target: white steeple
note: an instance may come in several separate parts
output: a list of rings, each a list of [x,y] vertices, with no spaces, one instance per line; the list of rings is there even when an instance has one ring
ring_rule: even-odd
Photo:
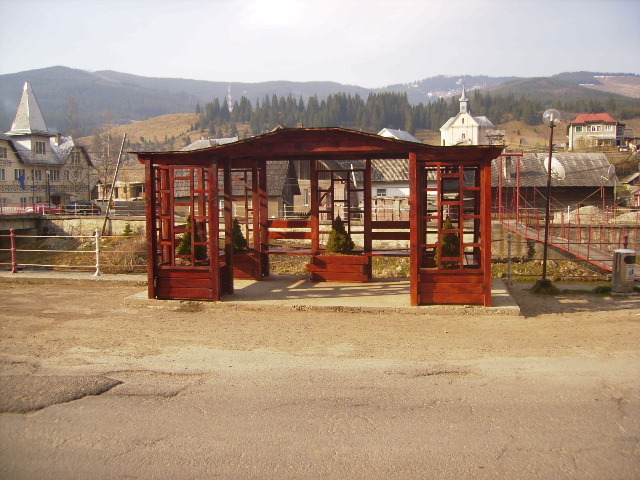
[[[23,88],[23,92],[14,121],[10,131],[5,133],[8,135],[25,135],[36,134],[48,136],[54,136],[47,128],[36,98],[29,81],[26,81]]]
[[[466,95],[466,91],[463,83],[463,87],[461,96],[459,102],[460,100],[460,112],[463,113],[470,113],[469,108],[469,103],[468,99]]]

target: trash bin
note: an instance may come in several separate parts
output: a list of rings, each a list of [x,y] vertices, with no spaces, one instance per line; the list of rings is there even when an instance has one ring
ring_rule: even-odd
[[[616,249],[614,252],[612,279],[612,292],[623,293],[628,293],[633,291],[635,277],[636,257],[636,253],[634,250],[624,249]]]

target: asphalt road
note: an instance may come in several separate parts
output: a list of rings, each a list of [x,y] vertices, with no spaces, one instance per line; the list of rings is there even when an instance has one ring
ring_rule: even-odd
[[[417,479],[632,479],[640,477],[640,358],[637,347],[639,324],[636,303],[621,304],[608,316],[592,310],[568,315],[449,317],[392,314],[376,315],[338,310],[331,312],[245,308],[239,305],[202,310],[190,303],[176,309],[125,307],[124,298],[140,290],[94,284],[45,289],[40,285],[2,285],[8,297],[0,324],[0,477],[4,479],[210,479]]]
[[[290,358],[281,354],[202,351],[198,352],[175,352],[164,359],[165,365],[153,371],[112,372],[105,377],[122,383],[100,395],[55,405],[28,415],[4,414],[0,419],[2,446],[0,462],[4,478],[80,479],[85,478],[349,478],[366,479],[411,478],[607,479],[638,478],[639,469],[637,378],[611,378],[611,372],[619,368],[619,361],[601,362],[531,360],[468,364],[434,365]],[[211,365],[206,373],[188,373],[195,357]],[[52,392],[62,383],[67,388],[67,377],[48,376]]]

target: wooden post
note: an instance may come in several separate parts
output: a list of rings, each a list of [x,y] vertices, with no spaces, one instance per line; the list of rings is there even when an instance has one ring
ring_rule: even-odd
[[[258,276],[262,279],[263,273],[263,267],[261,241],[262,235],[260,219],[261,219],[260,197],[259,186],[259,169],[256,159],[252,163],[251,178],[252,210],[252,228],[253,232],[252,237],[252,247],[254,251],[254,256],[258,264]]]
[[[218,175],[218,169],[217,162],[214,161],[208,168],[208,191],[209,205],[208,212],[209,234],[209,244],[210,260],[209,279],[212,292],[212,301],[220,301],[222,293],[222,283],[220,266],[219,243],[219,198]]]
[[[259,231],[260,243],[261,261],[262,275],[266,276],[270,275],[269,255],[262,253],[268,250],[269,233],[268,228],[268,202],[267,179],[267,164],[265,161],[260,169],[258,167],[258,185],[259,207]]]
[[[420,199],[423,197],[422,186],[419,181],[419,177],[417,157],[415,153],[409,153],[409,169],[410,199],[409,203],[410,211],[410,301],[412,306],[416,306],[420,304],[419,299],[419,279],[421,262],[420,255],[421,257],[420,238],[424,233],[421,229],[421,225],[420,218],[422,214],[422,208]]]
[[[482,177],[481,184],[481,223],[482,227],[481,246],[484,292],[484,306],[490,307],[492,302],[491,296],[492,284],[491,259],[492,233],[491,210],[491,160],[485,160],[481,167],[481,173]]]
[[[120,168],[122,156],[126,138],[126,132],[123,137],[121,148],[119,154],[110,192],[109,199],[105,213],[104,222],[102,228],[102,235],[106,235],[105,234],[106,225],[110,211],[110,208],[112,200],[118,173]]]
[[[364,184],[364,253],[372,253],[372,198],[371,200],[372,192],[372,178],[371,159],[365,159]]]
[[[310,186],[311,194],[310,223],[312,240],[311,251],[312,255],[317,255],[320,250],[320,229],[319,214],[318,181],[317,160],[310,160]]]
[[[225,241],[225,262],[227,271],[225,274],[225,293],[234,294],[233,275],[233,255],[232,232],[233,215],[232,214],[232,186],[230,165],[228,161],[224,161],[223,166],[224,207]]]
[[[155,170],[152,164],[152,160],[148,159],[145,163],[146,214],[146,233],[147,253],[148,257],[147,262],[147,270],[148,298],[152,299],[156,298],[155,287],[155,283],[157,264],[157,243],[156,210],[154,206],[157,201],[156,196],[157,195],[154,176]]]

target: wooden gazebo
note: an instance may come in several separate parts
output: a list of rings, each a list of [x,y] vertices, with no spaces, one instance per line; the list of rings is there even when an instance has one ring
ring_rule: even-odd
[[[269,274],[269,255],[279,253],[269,243],[270,239],[291,239],[308,242],[307,251],[287,252],[309,255],[312,259],[308,267],[314,280],[365,281],[371,276],[371,256],[386,254],[373,248],[375,240],[408,240],[410,263],[410,304],[477,304],[490,306],[491,299],[491,160],[500,156],[501,148],[487,146],[441,147],[402,141],[339,128],[296,128],[278,130],[241,141],[200,150],[171,152],[138,152],[138,159],[145,164],[146,183],[149,298],[221,301],[223,295],[233,293],[233,278],[241,276],[259,280]],[[267,161],[308,160],[311,175],[309,211],[303,218],[292,220],[269,219],[267,209]],[[408,158],[410,177],[410,221],[373,221],[371,209],[371,161]],[[330,265],[321,245],[321,221],[334,219],[338,207],[351,234],[360,236],[362,248],[353,261],[345,258],[337,265]],[[238,213],[233,211],[234,202],[244,201],[241,218],[248,235],[250,250],[242,259],[232,252],[232,224]],[[318,168],[329,160],[358,160],[359,170]],[[454,251],[442,249],[445,238],[453,239]],[[354,183],[356,173],[362,181]],[[351,270],[350,264],[357,264],[356,270]],[[244,194],[238,195],[239,184]]]

